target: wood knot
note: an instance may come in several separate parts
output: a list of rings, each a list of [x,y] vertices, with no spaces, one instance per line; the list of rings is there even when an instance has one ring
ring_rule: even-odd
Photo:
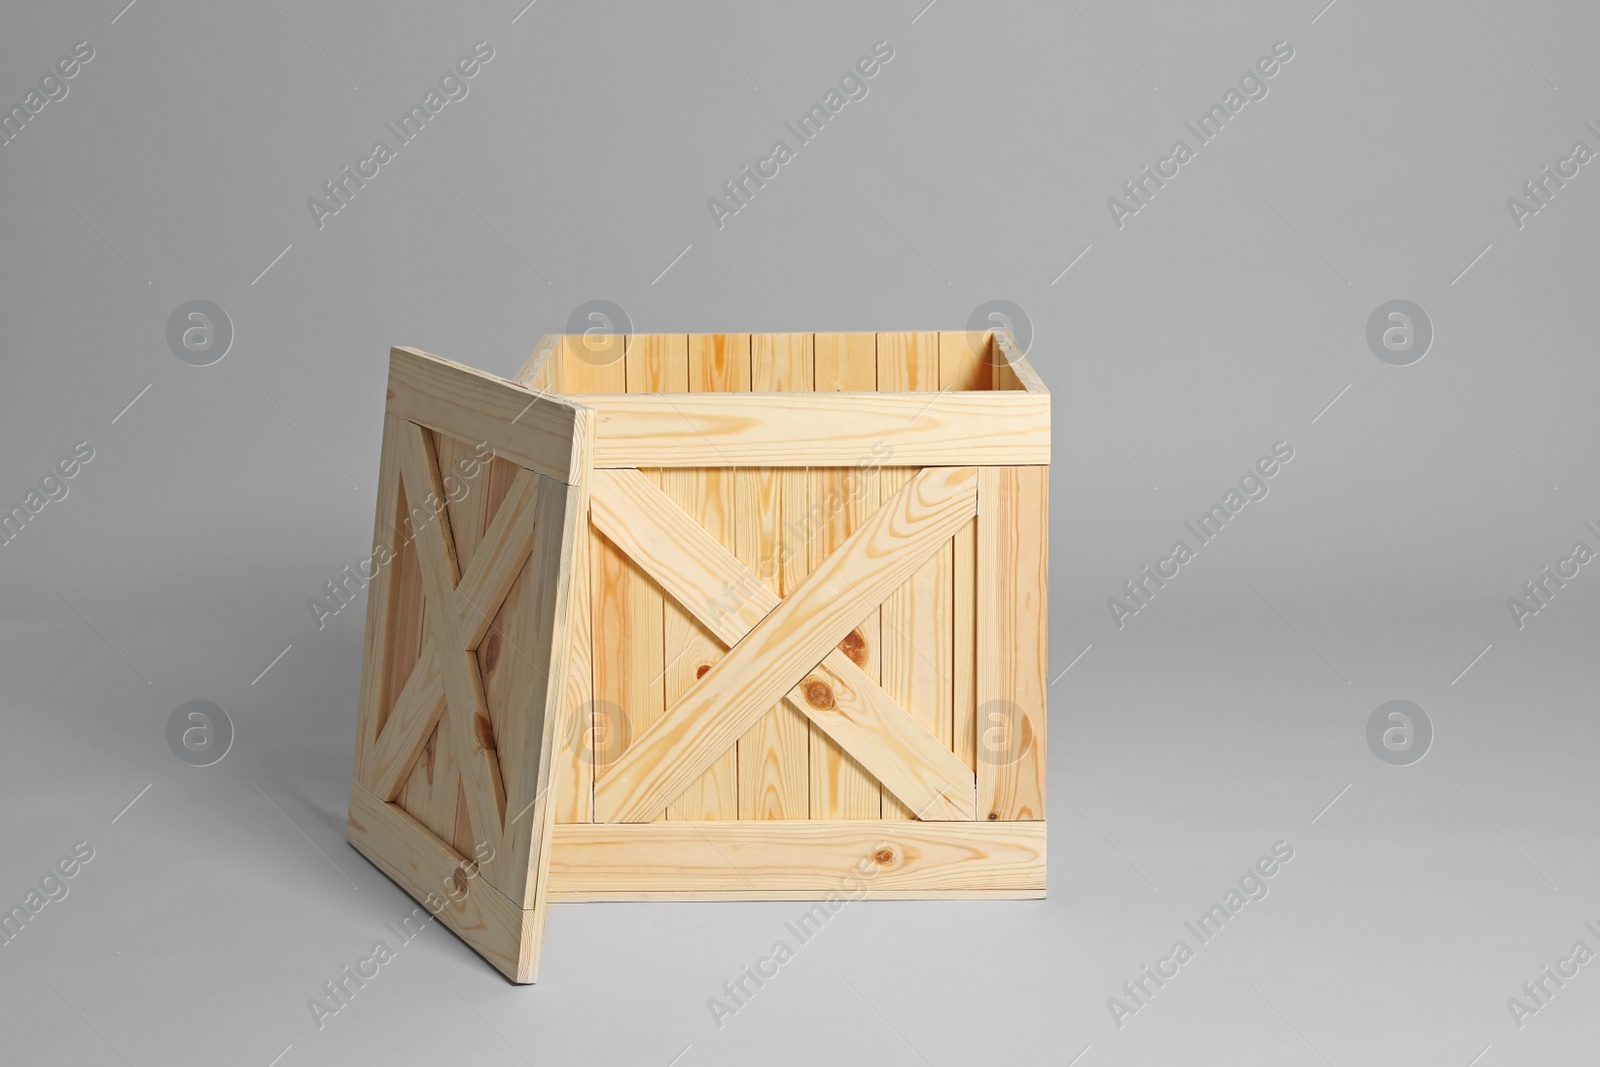
[[[497,664],[500,651],[500,634],[492,629],[481,647],[481,661],[483,674],[492,674]]]
[[[874,862],[882,866],[886,866],[892,863],[895,858],[895,853],[891,848],[884,846],[875,851],[872,857]]]
[[[834,695],[830,687],[825,681],[813,676],[808,678],[802,683],[805,699],[813,708],[822,709],[829,709],[835,706]]]
[[[491,754],[496,753],[496,742],[491,723],[486,715],[480,713],[474,717],[474,721],[477,737],[480,745],[484,752]]]
[[[457,867],[453,873],[452,877],[452,881],[456,889],[463,894],[469,893],[469,882],[468,877],[463,868]]]
[[[700,664],[696,670],[696,679],[702,678],[710,669],[710,664]]]
[[[999,817],[997,812],[991,811],[987,816],[988,821],[998,821]]]
[[[867,658],[867,644],[864,633],[858,628],[853,630],[839,643],[838,648],[858,666],[865,666]]]

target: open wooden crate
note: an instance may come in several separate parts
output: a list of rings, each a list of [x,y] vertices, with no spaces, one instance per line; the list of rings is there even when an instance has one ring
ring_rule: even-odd
[[[407,348],[392,351],[375,543],[389,559],[372,581],[349,833],[351,842],[515,982],[534,980],[546,902],[607,900],[1040,897],[1045,893],[1045,665],[1049,395],[1008,334],[956,332],[549,336],[511,383]]]

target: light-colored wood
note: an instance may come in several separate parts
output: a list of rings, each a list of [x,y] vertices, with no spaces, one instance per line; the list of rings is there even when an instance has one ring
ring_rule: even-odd
[[[1026,358],[1012,332],[1008,330],[998,330],[992,334],[996,363],[1007,366],[1017,383],[1016,387],[1035,394],[1047,396],[1049,389]]]
[[[468,649],[478,648],[493,619],[493,607],[504,600],[526,559],[533,540],[539,476],[532,471],[521,470],[480,538],[476,552],[465,567],[454,597],[463,641]],[[479,477],[488,482],[486,472]]]
[[[505,813],[505,796],[477,660],[473,652],[465,650],[454,596],[460,575],[447,509],[441,509],[432,522],[422,524],[417,531],[417,545],[429,608],[425,616],[442,676],[450,727],[449,734],[459,762],[474,838],[499,850]],[[401,454],[401,473],[411,498],[442,501],[445,497],[435,455],[422,428],[415,425],[405,433]]]
[[[732,551],[736,543],[735,485],[740,472],[729,468],[675,468],[661,472],[661,484],[665,494],[726,550]],[[722,646],[694,615],[671,597],[664,598],[665,612],[666,701],[669,707],[721,658]],[[686,337],[687,389],[692,393],[744,391],[750,388],[750,338],[748,334],[697,334]],[[738,813],[738,743],[715,759],[669,806],[669,820],[737,819]]]
[[[753,571],[767,589],[786,597],[809,572],[809,555],[804,545],[792,546],[783,529],[788,520],[804,516],[809,502],[808,471],[794,468],[758,467],[741,469],[735,488],[737,505],[735,554],[741,564]],[[803,819],[808,817],[809,724],[805,716],[785,700],[771,707],[738,742],[740,819]],[[758,334],[751,337],[751,390],[759,392],[811,392],[813,385],[813,340],[811,334]]]
[[[548,900],[851,898],[828,881],[860,861],[868,898],[1030,898],[1044,895],[1045,631],[1049,391],[1007,333],[888,331],[876,334],[546,336],[512,380],[497,379],[407,348],[393,351],[375,540],[393,555],[371,579],[350,838],[420,900],[427,881],[464,885],[490,915],[457,915],[469,943],[516,980],[530,980]]]
[[[890,594],[880,609],[881,683],[885,692],[952,752],[952,552],[946,545],[924,564],[907,583]],[[939,334],[898,332],[878,334],[877,377],[879,391],[934,392],[941,388]],[[886,501],[915,473],[909,467],[884,467],[879,470],[880,493]],[[895,796],[883,796],[884,819],[912,819],[918,814]]]
[[[971,771],[950,753],[947,746],[884,693],[873,678],[842,650],[836,647],[786,695],[789,706],[810,718],[823,732],[922,819],[973,819]],[[663,586],[668,596],[689,608],[720,642],[730,646],[739,642],[753,629],[749,620],[769,618],[781,602],[762,582],[636,472],[598,471],[594,473],[593,521]],[[719,576],[726,582],[714,597],[705,592]]]
[[[1042,820],[1045,816],[1046,653],[1047,647],[1048,467],[1004,467],[980,469],[977,539],[976,610],[984,628],[979,636],[976,673],[978,810],[980,817],[992,820]]]
[[[938,823],[808,820],[804,821],[570,825],[556,827],[548,889],[553,901],[688,900],[818,900],[834,894],[851,899],[1043,898],[1046,888],[1046,839],[1044,823]]]
[[[953,749],[969,768],[976,768],[976,703],[975,672],[978,623],[974,599],[977,517],[955,534],[952,544],[952,727]],[[939,333],[940,389],[945,390],[982,389],[990,386],[990,365],[983,355],[985,343],[982,334],[952,331]]]
[[[559,358],[563,335],[550,334],[544,336],[534,350],[511,380],[520,385],[536,392],[561,392],[565,387],[561,370],[563,361]]]
[[[529,921],[529,914],[478,876],[469,876],[469,871],[483,867],[438,840],[436,836],[397,805],[384,802],[358,785],[352,791],[347,828],[350,843],[510,980],[523,984],[536,981],[543,923]]]
[[[419,660],[394,706],[381,734],[371,746],[368,771],[362,780],[377,795],[388,802],[396,799],[436,727],[443,710],[444,691],[435,650],[430,639],[425,639]]]
[[[521,578],[523,598],[507,623],[505,664],[513,708],[501,743],[505,756],[504,766],[519,771],[507,777],[503,860],[490,869],[488,880],[520,906],[538,911],[544,904],[536,890],[542,885],[555,809],[552,785],[561,762],[558,753],[563,731],[571,729],[563,708],[574,632],[572,583],[565,577],[573,572],[573,558],[584,521],[586,481],[572,487],[541,476],[538,488],[534,541]]]
[[[837,467],[855,464],[886,443],[893,447],[893,463],[909,466],[980,464],[1046,464],[1049,458],[1049,397],[1025,392],[951,392],[931,396],[849,391],[832,395],[763,393],[674,396],[587,394],[581,398],[595,420],[595,465],[602,467],[694,467],[727,466]]]
[[[554,791],[556,823],[591,822],[594,757],[592,705],[593,693],[593,619],[591,605],[591,560],[596,550],[597,535],[589,528],[586,511],[580,522],[574,547],[570,594],[573,598],[571,611],[572,633],[567,651],[570,658],[565,703],[562,714]]]
[[[524,387],[414,349],[394,348],[391,353],[387,411],[391,414],[474,444],[484,442],[501,457],[570,485],[580,480],[572,442],[586,437],[587,412],[575,404],[549,394],[536,393]]]
[[[669,801],[743,733],[763,709],[788,690],[896,586],[905,580],[976,511],[976,474],[972,468],[938,468],[922,472],[827,559],[795,593],[781,602],[660,719],[633,738],[633,744],[595,786],[595,816],[602,821],[641,821],[655,806]]]
[[[849,467],[812,467],[811,491],[816,521],[807,538],[813,570],[832,554],[879,506],[878,466],[873,452],[863,450],[849,460]],[[809,748],[810,814],[814,819],[878,818],[882,809],[882,785],[814,719]],[[844,392],[877,394],[877,335],[862,333],[827,333],[814,335],[814,395]],[[845,639],[851,659],[876,683],[880,670],[880,621],[876,602]],[[824,402],[837,398],[821,395]]]

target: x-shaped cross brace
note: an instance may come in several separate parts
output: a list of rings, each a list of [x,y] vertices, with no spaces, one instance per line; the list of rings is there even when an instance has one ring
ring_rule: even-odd
[[[975,819],[974,773],[836,646],[854,626],[905,581],[977,512],[977,476],[974,468],[928,468],[915,476],[786,598],[780,599],[750,570],[636,469],[595,470],[591,484],[591,518],[595,525],[730,649],[656,721],[645,728],[596,783],[594,805],[598,821],[647,821],[683,791],[780,697],[807,716],[914,812],[927,821]],[[719,610],[714,603],[729,586],[743,596],[733,611]]]

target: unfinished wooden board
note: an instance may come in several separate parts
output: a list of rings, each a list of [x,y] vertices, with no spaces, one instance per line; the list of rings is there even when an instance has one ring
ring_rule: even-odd
[[[380,565],[395,568],[384,580],[363,676],[363,709],[389,708],[384,716],[364,713],[351,806],[350,840],[419,900],[441,879],[470,880],[472,903],[452,902],[440,916],[510,977],[529,982],[536,960],[555,803],[549,794],[574,621],[569,580],[584,513],[591,458],[584,437],[569,436],[567,460],[549,463],[554,476],[519,467],[454,432],[473,421],[451,406],[474,394],[498,395],[487,377],[420,354],[402,354],[399,376],[433,384],[449,404],[412,396],[407,411],[426,419],[433,403],[446,427],[399,417],[393,379],[380,468],[379,537],[392,536]],[[547,396],[545,407],[567,409],[567,425],[576,433],[586,425],[575,407]]]
[[[387,411],[391,414],[474,444],[484,442],[499,456],[567,484],[577,483],[581,468],[571,448],[572,442],[587,437],[586,410],[570,403],[557,402],[518,385],[414,349],[394,348],[391,353]]]
[[[911,466],[978,464],[1045,464],[1049,457],[1049,397],[1026,392],[943,392],[934,397],[866,392],[839,393],[835,396],[762,394],[667,397],[600,394],[583,396],[582,403],[593,410],[596,428],[595,463],[602,467],[811,466],[839,467],[856,464],[886,443],[894,448],[894,463]]]
[[[937,468],[922,472],[819,566],[794,594],[780,603],[658,721],[640,733],[595,789],[596,818],[606,821],[639,821],[658,801],[667,802],[742,734],[767,705],[794,686],[833,646],[846,639],[886,593],[900,584],[961,526],[976,508],[976,479],[972,468]]]
[[[809,553],[786,532],[787,524],[804,518],[809,502],[809,478],[805,469],[766,467],[741,468],[736,483],[735,553],[740,563],[751,570],[767,590],[786,597],[809,572]],[[803,714],[785,701],[771,707],[738,742],[739,815],[741,819],[803,819],[809,816],[809,725]],[[764,334],[751,337],[751,390],[758,392],[810,392],[813,384],[813,340],[811,334]]]
[[[730,468],[674,468],[661,472],[661,485],[666,495],[725,549],[732,550],[736,541],[735,485],[739,472]],[[665,601],[666,700],[669,707],[701,678],[722,655],[722,646],[695,616],[670,596]],[[686,350],[687,386],[690,393],[748,391],[750,380],[749,335],[689,335]],[[698,820],[738,818],[738,757],[736,744],[716,759],[669,807],[669,819]]]
[[[719,822],[558,826],[555,832],[549,886],[554,901],[689,900],[818,900],[833,894],[854,899],[990,898],[1011,899],[1044,897],[1046,830],[1043,823],[939,823],[809,820],[777,823]]]
[[[976,672],[978,809],[981,818],[992,820],[1043,820],[1046,788],[1045,732],[1048,524],[1048,469],[1040,467],[1000,467],[980,470],[976,565],[977,615],[990,630],[979,643]]]

